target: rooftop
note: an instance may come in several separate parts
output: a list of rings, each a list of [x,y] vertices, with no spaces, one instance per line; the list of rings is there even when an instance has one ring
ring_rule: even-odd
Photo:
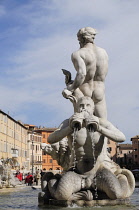
[[[132,149],[132,144],[120,144],[118,145],[120,149]]]
[[[132,142],[132,139],[139,139],[139,135],[137,135],[133,137],[131,139]]]

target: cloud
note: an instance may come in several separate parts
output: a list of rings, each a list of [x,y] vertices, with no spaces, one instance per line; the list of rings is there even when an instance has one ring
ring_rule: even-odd
[[[4,7],[0,5],[0,18],[4,16],[6,12]]]
[[[128,139],[138,133],[138,121],[137,116],[139,115],[138,102],[139,93],[138,91],[139,87],[138,83],[139,73],[138,69],[139,63],[138,55],[139,45],[139,30],[137,26],[137,21],[139,17],[138,10],[139,2],[135,0],[134,3],[130,1],[90,0],[82,1],[78,0],[74,1],[73,0],[31,1],[27,3],[18,3],[14,0],[12,4],[5,5],[8,1],[0,7],[0,17],[3,12],[4,17],[3,24],[10,22],[10,24],[2,27],[2,32],[0,37],[2,41],[2,45],[0,54],[3,59],[1,63],[2,69],[0,80],[1,87],[0,90],[1,98],[0,107],[5,110],[9,110],[14,116],[23,118],[19,120],[30,122],[32,124],[41,124],[58,126],[61,121],[70,116],[73,112],[72,106],[70,102],[62,97],[61,92],[65,88],[64,77],[60,69],[64,68],[70,70],[74,78],[76,73],[71,61],[71,53],[79,48],[78,42],[76,36],[77,31],[82,27],[89,26],[96,28],[99,32],[96,37],[95,43],[103,48],[105,48],[109,56],[109,72],[106,78],[106,92],[108,112],[108,119],[126,133]]]

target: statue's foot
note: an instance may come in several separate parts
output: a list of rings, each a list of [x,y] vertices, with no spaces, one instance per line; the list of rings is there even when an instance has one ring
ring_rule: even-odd
[[[73,193],[70,199],[71,200],[75,200],[73,201],[78,200],[84,200],[89,201],[93,200],[93,196],[91,191],[89,190],[85,191],[81,191],[76,193]]]

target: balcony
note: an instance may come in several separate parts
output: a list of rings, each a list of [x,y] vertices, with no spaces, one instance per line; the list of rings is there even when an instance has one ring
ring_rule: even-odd
[[[13,158],[17,158],[18,156],[18,150],[14,148],[11,149],[12,157]]]

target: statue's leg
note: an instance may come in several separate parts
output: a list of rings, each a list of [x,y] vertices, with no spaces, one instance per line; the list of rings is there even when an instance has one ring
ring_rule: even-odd
[[[102,118],[107,119],[107,109],[106,105],[105,92],[105,87],[103,82],[95,82],[95,88],[93,93],[92,98],[95,104],[95,107],[94,114],[98,117]]]
[[[126,197],[126,193],[128,188],[128,182],[126,176],[121,174],[118,176],[117,176],[111,172],[107,169],[102,169],[99,171],[98,172],[96,177],[97,181],[97,189],[106,193],[109,198],[112,199],[124,198]]]
[[[99,117],[102,118],[107,119],[107,110],[105,98],[105,94],[102,100],[95,103],[95,107],[94,114]]]
[[[119,181],[122,189],[123,189],[123,193],[125,197],[127,197],[131,196],[134,191],[135,187],[135,180],[133,175],[132,172],[126,169],[121,169],[119,170],[118,170],[114,173],[116,174]]]
[[[88,193],[83,192],[79,192],[82,188],[82,177],[78,174],[74,172],[70,171],[63,175],[59,181],[58,181],[55,179],[50,180],[48,184],[49,190],[52,196],[58,200],[77,200],[86,198],[86,200],[92,200],[92,196],[89,194],[92,192],[86,192]]]

